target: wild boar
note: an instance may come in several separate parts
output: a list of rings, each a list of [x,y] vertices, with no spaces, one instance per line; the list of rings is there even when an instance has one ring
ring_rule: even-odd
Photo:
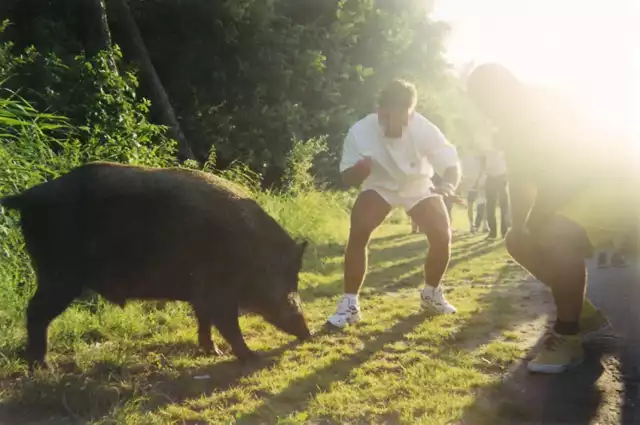
[[[178,168],[154,168],[103,162],[94,162],[73,169],[63,176],[35,186],[18,194],[0,199],[0,205],[20,211],[20,225],[37,279],[37,289],[26,308],[27,334],[25,357],[31,369],[36,365],[46,367],[47,329],[51,321],[65,310],[84,289],[94,290],[109,301],[124,307],[126,300],[178,300],[190,303],[197,319],[199,346],[208,353],[221,354],[211,337],[211,325],[215,326],[240,360],[246,361],[255,356],[245,343],[238,321],[239,311],[256,313],[281,330],[302,340],[312,337],[304,317],[298,294],[298,276],[307,242],[298,243],[246,193],[228,181],[208,173]]]

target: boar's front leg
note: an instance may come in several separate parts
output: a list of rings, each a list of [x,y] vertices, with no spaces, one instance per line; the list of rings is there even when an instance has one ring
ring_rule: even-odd
[[[37,366],[44,368],[48,367],[45,361],[45,357],[47,350],[47,330],[51,321],[63,312],[71,303],[76,296],[80,294],[80,290],[76,291],[73,286],[69,287],[51,288],[46,283],[40,282],[37,290],[29,302],[26,313],[27,321],[27,342],[25,352],[25,357],[28,363],[29,370],[33,370]]]
[[[248,347],[242,335],[239,323],[238,310],[238,306],[233,303],[228,303],[228,305],[222,305],[210,306],[212,321],[223,337],[230,345],[235,356],[244,363],[255,359],[259,357],[252,351]]]
[[[206,309],[202,307],[194,306],[194,312],[197,320],[198,328],[198,340],[199,346],[206,354],[223,355],[223,353],[212,340],[211,335],[211,319]]]

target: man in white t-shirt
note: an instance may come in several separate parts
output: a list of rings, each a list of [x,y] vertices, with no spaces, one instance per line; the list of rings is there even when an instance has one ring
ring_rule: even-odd
[[[451,235],[450,222],[442,196],[452,196],[460,180],[460,166],[456,148],[448,142],[437,126],[415,111],[417,93],[414,85],[402,80],[395,80],[380,93],[377,112],[365,117],[352,126],[345,139],[340,166],[340,171],[345,185],[353,187],[361,186],[361,191],[352,209],[350,233],[345,255],[344,284],[345,294],[338,304],[336,312],[328,318],[328,323],[336,327],[342,328],[361,319],[358,297],[367,269],[367,247],[371,234],[385,219],[393,207],[403,207],[429,240],[429,249],[425,264],[425,285],[421,292],[422,307],[433,314],[455,313],[456,309],[444,298],[440,282],[449,264]],[[442,180],[436,188],[432,182],[434,171],[442,176]]]

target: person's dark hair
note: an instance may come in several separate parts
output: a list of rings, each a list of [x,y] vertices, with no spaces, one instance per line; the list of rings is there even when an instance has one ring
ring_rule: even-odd
[[[417,90],[414,84],[402,79],[395,79],[390,83],[381,91],[378,102],[379,107],[387,109],[414,109],[417,103]]]
[[[467,91],[473,96],[488,96],[493,97],[504,96],[512,92],[518,88],[520,84],[519,80],[507,68],[500,64],[496,63],[485,63],[476,67],[470,74],[467,79]]]

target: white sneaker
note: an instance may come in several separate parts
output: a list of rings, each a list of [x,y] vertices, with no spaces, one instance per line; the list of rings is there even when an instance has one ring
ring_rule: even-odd
[[[344,328],[345,326],[359,322],[363,318],[361,317],[359,301],[344,297],[339,302],[337,308],[336,313],[328,318],[327,322],[332,325],[339,328]]]
[[[421,299],[421,306],[431,314],[435,315],[456,313],[456,308],[447,301],[443,294],[441,285],[436,288],[434,288],[426,284],[420,293]]]

